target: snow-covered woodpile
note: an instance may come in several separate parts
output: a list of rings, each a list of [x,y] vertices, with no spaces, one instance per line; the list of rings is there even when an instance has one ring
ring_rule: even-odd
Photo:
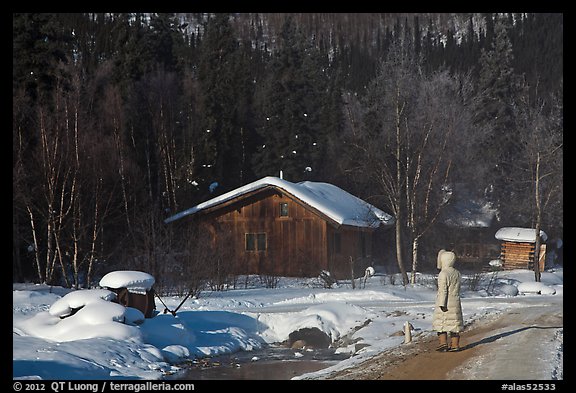
[[[535,243],[536,241],[535,230],[530,228],[505,227],[496,232],[495,237],[502,241],[500,258],[502,262],[502,268],[506,270],[519,269],[526,269],[533,270],[535,259]],[[544,267],[546,246],[545,242],[547,237],[543,231],[539,231],[541,240],[540,251],[538,260],[540,271],[543,271]]]

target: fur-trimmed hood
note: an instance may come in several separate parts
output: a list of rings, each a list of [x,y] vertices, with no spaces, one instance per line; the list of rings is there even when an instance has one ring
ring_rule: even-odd
[[[437,259],[437,269],[441,269],[449,267],[453,267],[456,261],[456,256],[454,252],[442,249],[438,252]]]

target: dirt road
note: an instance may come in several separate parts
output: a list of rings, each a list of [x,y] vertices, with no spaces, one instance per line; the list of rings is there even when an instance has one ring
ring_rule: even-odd
[[[434,351],[437,344],[435,336],[429,335],[383,353],[366,361],[357,367],[340,371],[327,377],[326,379],[385,380],[541,380],[563,380],[563,311],[562,302],[553,301],[549,304],[513,308],[489,319],[473,323],[461,336],[461,352],[441,353]]]

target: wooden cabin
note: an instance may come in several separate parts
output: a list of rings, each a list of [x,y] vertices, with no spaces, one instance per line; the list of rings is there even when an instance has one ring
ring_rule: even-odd
[[[452,247],[457,256],[458,268],[469,271],[483,270],[489,268],[489,263],[499,257],[500,251],[500,243],[493,237],[496,231],[497,215],[497,210],[485,196],[470,188],[468,184],[458,183],[453,185],[450,203],[442,210],[438,225],[435,231],[433,240],[434,250],[446,247]],[[436,265],[435,257],[431,262]],[[431,251],[429,255],[435,255]]]
[[[139,310],[144,314],[145,318],[153,318],[155,309],[154,290],[153,286],[155,282],[154,277],[147,273],[139,271],[125,271],[124,270],[111,272],[102,277],[99,284],[100,286],[113,292],[116,294],[115,302],[127,307],[131,307]]]
[[[529,228],[505,227],[498,230],[495,235],[496,239],[501,240],[501,251],[500,258],[503,270],[520,269],[525,269],[534,270],[535,256],[535,248],[536,238],[535,229]],[[540,237],[541,241],[538,259],[538,263],[540,271],[544,271],[545,261],[546,246],[545,242],[547,237],[544,231],[540,231]]]
[[[362,276],[372,261],[372,241],[374,232],[379,228],[392,226],[395,218],[332,184],[311,182],[292,183],[276,177],[266,177],[217,197],[168,218],[165,223],[186,220],[191,225],[197,224],[209,226],[213,244],[225,242],[224,246],[230,251],[230,263],[235,264],[234,271],[240,274],[263,274],[275,276],[308,277],[318,276],[322,271],[327,271],[337,279],[350,278],[352,269],[355,277]]]

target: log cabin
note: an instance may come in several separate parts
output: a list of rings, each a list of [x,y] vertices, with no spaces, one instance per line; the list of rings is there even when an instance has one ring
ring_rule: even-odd
[[[293,183],[277,177],[265,177],[173,215],[164,221],[168,224],[177,221],[186,221],[186,225],[203,225],[210,234],[213,246],[219,242],[229,249],[229,262],[235,264],[234,271],[240,274],[261,274],[292,277],[315,277],[325,270],[338,279],[362,276],[372,261],[372,248],[373,235],[376,230],[393,226],[394,217],[332,184],[308,181]]]
[[[534,270],[535,256],[536,230],[531,228],[507,227],[502,227],[495,233],[495,238],[501,241],[501,253],[500,258],[503,270],[522,269]],[[547,236],[545,232],[540,229],[540,250],[538,260],[538,266],[541,272],[544,270],[545,264],[546,244]]]
[[[479,193],[463,183],[453,184],[450,203],[443,209],[432,240],[433,248],[428,254],[433,257],[431,261],[435,267],[434,250],[446,247],[452,247],[458,258],[458,268],[470,272],[490,269],[490,261],[498,259],[500,252],[500,244],[494,237],[498,222],[498,211],[486,197],[483,193]]]

